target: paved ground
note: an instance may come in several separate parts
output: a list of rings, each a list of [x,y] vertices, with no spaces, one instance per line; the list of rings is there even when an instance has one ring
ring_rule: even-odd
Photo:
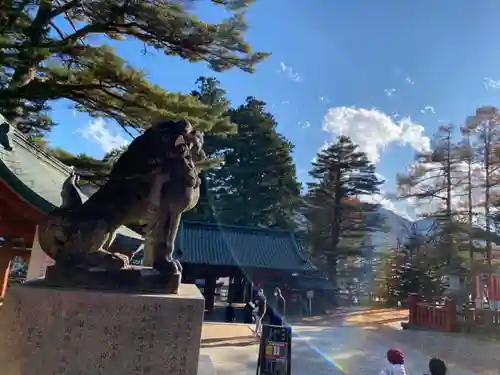
[[[407,367],[410,374],[421,374],[427,371],[428,360],[433,356],[439,356],[448,363],[451,375],[500,375],[500,345],[478,341],[460,336],[411,331],[401,331],[395,321],[397,317],[396,311],[347,312],[332,319],[318,319],[313,326],[306,322],[297,323],[293,325],[294,332],[292,353],[292,375],[376,374],[386,363],[384,358],[386,350],[393,346],[403,349],[406,354]],[[257,355],[257,343],[251,336],[251,327],[241,324],[231,324],[204,328],[204,339],[202,345],[202,354],[210,354],[218,375],[255,374]]]
[[[296,319],[291,322],[294,325],[324,326],[328,327],[352,325],[361,326],[377,326],[381,325],[386,326],[390,326],[399,329],[401,321],[404,321],[408,319],[408,310],[383,308],[371,308],[355,307],[353,308],[345,308],[337,310],[333,314]]]

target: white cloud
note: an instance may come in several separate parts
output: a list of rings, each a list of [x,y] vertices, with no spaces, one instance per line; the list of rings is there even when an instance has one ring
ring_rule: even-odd
[[[426,106],[420,110],[420,112],[426,114],[424,113],[428,113],[435,114],[436,113],[434,107],[429,105]]]
[[[350,137],[353,142],[359,146],[360,150],[367,153],[367,155],[372,162],[378,162],[381,152],[388,146],[394,143],[402,145],[408,145],[417,151],[426,151],[430,149],[430,140],[424,133],[424,126],[412,122],[410,118],[403,118],[398,121],[377,109],[369,109],[353,107],[335,107],[329,109],[324,117],[322,129],[334,136],[343,135]]]
[[[290,79],[295,82],[301,82],[302,80],[301,74],[293,70],[291,66],[286,65],[284,62],[280,62],[280,70],[278,70],[282,73],[285,73],[288,77]]]
[[[384,91],[385,95],[389,97],[394,95],[393,94],[397,91],[396,90],[395,88],[391,88],[387,89],[384,89]]]
[[[409,221],[415,221],[415,216],[410,205],[406,204],[406,202],[394,200],[386,197],[382,191],[380,194],[375,194],[363,196],[360,197],[360,200],[367,203],[378,204],[390,211],[391,211]]]
[[[320,96],[319,99],[321,102],[329,103],[331,101],[329,97],[325,96]]]
[[[414,221],[416,218],[415,212],[412,205],[407,201],[399,200],[396,198],[395,194],[387,193],[386,190],[387,185],[387,181],[386,177],[378,173],[374,173],[379,181],[385,181],[380,187],[380,193],[368,195],[360,196],[360,200],[364,202],[381,205],[384,208],[400,216],[409,221]]]
[[[87,139],[99,144],[104,152],[108,152],[112,150],[128,144],[130,142],[116,132],[113,133],[110,129],[109,125],[102,119],[101,118],[90,121],[86,127],[77,129],[77,132]]]
[[[311,127],[311,123],[310,122],[306,120],[306,122],[305,120],[302,124],[301,122],[301,127],[302,129],[306,129]]]
[[[484,78],[484,85],[487,90],[490,89],[496,89],[500,88],[500,80],[495,80],[491,78]]]
[[[415,81],[410,77],[405,77],[405,81],[407,84],[414,85],[415,83]]]
[[[284,100],[279,104],[286,105],[290,104],[290,101],[288,100]]]

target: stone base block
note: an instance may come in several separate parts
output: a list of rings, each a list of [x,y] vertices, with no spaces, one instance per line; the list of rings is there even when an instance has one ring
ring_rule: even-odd
[[[216,372],[210,357],[207,355],[200,355],[199,359],[198,370],[198,375],[216,375]]]
[[[164,294],[138,294],[114,292],[105,292],[47,287],[41,279],[9,288],[0,315],[0,359],[2,375],[178,375],[197,375],[204,307],[204,300],[196,285],[181,285],[178,295]]]

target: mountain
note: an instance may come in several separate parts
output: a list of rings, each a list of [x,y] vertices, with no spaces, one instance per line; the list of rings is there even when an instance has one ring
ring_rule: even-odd
[[[371,244],[374,248],[374,252],[385,252],[392,248],[396,247],[398,244],[404,242],[410,235],[412,226],[412,222],[406,218],[382,206],[379,206],[377,212],[384,220],[385,231],[379,231],[372,233],[371,240]]]
[[[377,212],[383,219],[385,223],[386,231],[376,231],[371,234],[371,245],[374,246],[374,251],[379,252],[383,252],[398,245],[398,240],[401,242],[408,238],[411,231],[412,222],[408,219],[380,205],[378,206]],[[307,229],[307,221],[302,214],[296,214],[294,219],[300,232],[305,232]]]

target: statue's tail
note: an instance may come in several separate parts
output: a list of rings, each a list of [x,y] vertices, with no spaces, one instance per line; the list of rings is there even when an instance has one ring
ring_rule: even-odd
[[[86,199],[86,198],[77,185],[78,176],[72,171],[71,175],[64,181],[61,193],[62,202],[61,207],[66,208],[70,208],[72,209],[82,205]]]

